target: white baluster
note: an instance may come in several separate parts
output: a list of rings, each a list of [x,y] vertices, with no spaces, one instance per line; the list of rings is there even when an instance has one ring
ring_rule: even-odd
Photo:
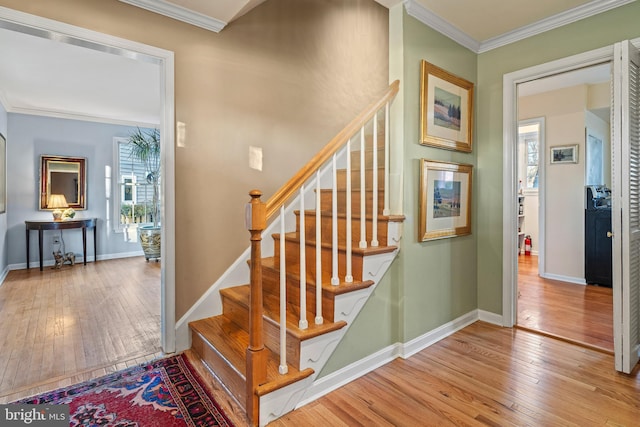
[[[286,272],[285,249],[285,221],[284,206],[282,206],[280,210],[280,281],[280,357],[279,374],[285,374],[288,372],[288,368],[286,360]]]
[[[345,282],[349,283],[353,283],[352,262],[352,209],[351,205],[352,201],[351,164],[351,138],[347,142],[346,154],[347,152],[346,185],[346,252],[346,269]]]
[[[340,282],[338,274],[338,242],[337,209],[337,175],[336,154],[334,154],[332,160],[332,220],[332,271],[331,284],[336,287]]]
[[[300,204],[299,224],[300,250],[300,266],[299,270],[300,284],[300,310],[299,329],[308,329],[308,322],[306,316],[307,312],[306,307],[306,245],[305,214],[304,195],[306,186],[302,185],[299,192]]]
[[[379,247],[377,227],[378,205],[378,161],[377,157],[378,136],[377,115],[377,111],[373,118],[373,138],[372,179],[373,183],[372,188],[373,193],[372,204],[372,234],[371,247]]]
[[[360,183],[360,235],[359,248],[367,248],[366,233],[366,199],[365,182],[366,178],[365,173],[366,173],[365,166],[365,140],[364,125],[361,129],[360,134]]]
[[[321,250],[321,191],[320,174],[319,170],[316,174],[316,265],[316,309],[315,324],[323,324],[322,307],[322,273]]]
[[[384,178],[384,202],[383,215],[390,215],[389,202],[389,197],[390,191],[389,184],[390,168],[389,145],[389,138],[390,134],[389,125],[389,104],[388,101],[385,105],[385,140],[384,161],[385,167]]]

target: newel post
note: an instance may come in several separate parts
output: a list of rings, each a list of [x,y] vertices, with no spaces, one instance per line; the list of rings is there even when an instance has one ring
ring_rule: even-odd
[[[260,199],[262,193],[258,190],[253,190],[249,193],[251,200],[246,206],[245,216],[247,227],[251,235],[250,286],[249,344],[246,354],[246,411],[250,421],[254,425],[259,424],[259,399],[255,389],[266,380],[266,372],[267,354],[264,347],[263,330],[263,304],[261,258],[261,248],[262,232],[266,227],[266,206]]]

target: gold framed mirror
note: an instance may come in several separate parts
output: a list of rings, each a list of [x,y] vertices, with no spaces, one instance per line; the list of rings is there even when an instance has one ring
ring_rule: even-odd
[[[86,210],[86,159],[77,157],[56,156],[42,155],[40,165],[40,183],[39,210],[52,210],[56,208],[52,206],[52,195],[64,195],[68,207],[78,210]]]

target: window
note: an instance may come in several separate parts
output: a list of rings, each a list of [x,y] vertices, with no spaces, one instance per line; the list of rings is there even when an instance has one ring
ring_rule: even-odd
[[[115,172],[113,176],[118,178],[114,190],[114,214],[114,228],[116,232],[123,232],[125,241],[137,241],[137,227],[141,224],[147,224],[153,222],[153,185],[148,183],[145,164],[132,156],[132,150],[127,138],[114,138],[114,152]]]
[[[521,164],[521,169],[519,172],[520,179],[524,190],[538,190],[540,172],[539,169],[540,153],[542,148],[543,138],[543,119],[531,119],[533,120],[520,121],[518,129],[518,135]]]

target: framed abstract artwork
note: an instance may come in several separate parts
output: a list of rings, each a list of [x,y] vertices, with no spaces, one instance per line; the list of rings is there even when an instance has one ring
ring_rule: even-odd
[[[471,234],[471,223],[472,177],[473,165],[453,163],[421,159],[420,175],[419,214],[419,241],[425,241]]]
[[[421,64],[420,119],[420,144],[465,152],[472,152],[473,105],[474,89],[473,83],[451,74],[444,70],[423,60]]]

